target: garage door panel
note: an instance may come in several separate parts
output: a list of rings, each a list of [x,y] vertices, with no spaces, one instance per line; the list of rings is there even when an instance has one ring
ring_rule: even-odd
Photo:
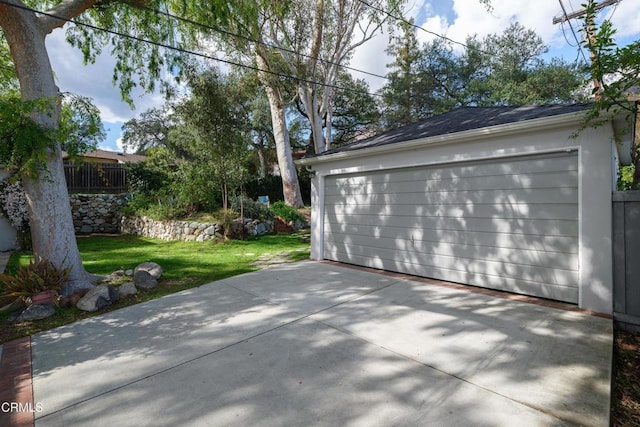
[[[336,183],[341,186],[346,183],[360,184],[394,182],[407,182],[431,180],[439,180],[449,178],[475,178],[485,176],[496,176],[552,173],[559,172],[566,172],[575,176],[578,170],[577,163],[569,156],[558,156],[537,160],[524,159],[516,160],[508,160],[503,163],[481,161],[477,162],[468,162],[469,166],[446,165],[428,168],[420,167],[371,172],[366,177],[354,175],[336,177]]]
[[[524,203],[505,204],[475,204],[471,206],[461,206],[457,204],[445,204],[433,205],[417,203],[413,205],[380,205],[375,207],[371,205],[343,204],[333,206],[332,211],[339,215],[358,215],[367,214],[376,211],[388,216],[400,216],[441,217],[464,218],[472,211],[474,217],[478,218],[533,219],[576,220],[576,204],[544,204],[536,205]]]
[[[433,256],[437,255],[470,259],[481,259],[487,261],[521,263],[529,266],[540,267],[547,267],[578,271],[578,260],[574,257],[559,256],[560,252],[553,252],[542,250],[537,250],[529,247],[522,249],[501,247],[495,242],[489,242],[494,245],[463,244],[438,241],[428,241],[394,238],[375,237],[353,234],[334,235],[331,243],[324,248],[332,253],[334,249],[347,247],[360,248],[364,251],[375,251],[379,248],[395,251],[403,251],[421,254],[428,256]]]
[[[367,174],[331,176],[325,179],[325,215],[324,219],[325,257],[339,261],[387,269],[446,280],[577,302],[578,266],[578,171],[576,154],[539,156],[372,172]]]
[[[490,176],[428,179],[413,181],[389,181],[377,182],[360,180],[354,183],[350,180],[338,181],[335,187],[328,189],[326,195],[331,196],[337,195],[341,196],[367,194],[390,193],[404,193],[414,186],[406,184],[418,183],[426,191],[432,192],[447,191],[453,188],[460,190],[490,190],[527,189],[563,187],[571,187],[575,185],[578,171],[568,172],[562,172],[512,175],[508,177],[502,176]]]
[[[403,273],[446,281],[518,293],[562,301],[578,301],[578,288],[571,286],[562,286],[539,282],[532,282],[520,279],[508,278],[501,276],[493,276],[454,270],[447,270],[435,267],[378,258],[352,256],[336,260],[337,261],[379,269]]]
[[[466,244],[481,246],[495,246],[503,248],[524,249],[529,249],[558,253],[558,255],[567,253],[574,255],[578,253],[578,241],[576,237],[527,235],[523,234],[498,234],[485,232],[451,231],[444,233],[439,230],[413,230],[402,227],[386,227],[357,225],[348,228],[348,233],[339,230],[347,227],[335,224],[329,228],[325,228],[326,241],[331,241],[343,239],[345,235],[354,236],[370,236],[394,240],[407,240],[416,239],[433,244],[443,243]]]
[[[552,285],[573,286],[577,287],[578,279],[578,271],[555,268],[542,267],[510,262],[507,258],[500,261],[492,261],[471,257],[436,255],[414,251],[397,250],[377,248],[372,252],[373,248],[364,246],[341,244],[337,244],[332,247],[327,247],[329,253],[348,259],[355,257],[363,258],[370,257],[375,257],[396,262],[408,263],[452,271],[460,271],[475,274],[497,276],[507,278],[520,279],[528,281],[546,283]]]
[[[547,235],[578,236],[578,221],[564,220],[532,220],[504,219],[470,218],[424,217],[397,217],[377,214],[365,215],[340,215],[336,214],[326,220],[340,224],[344,224],[347,228],[354,225],[383,226],[401,226],[413,229],[435,229],[445,231],[486,231],[494,233],[520,233],[532,235]]]
[[[540,204],[545,203],[578,203],[578,189],[573,187],[560,187],[561,188],[513,190],[452,191],[446,192],[430,192],[425,190],[415,191],[409,191],[402,193],[378,193],[346,196],[326,195],[326,204],[331,205],[387,205],[391,204],[414,205],[419,201],[423,204],[454,204],[467,205],[497,203],[501,204],[522,203]],[[349,199],[349,203],[344,202],[345,197]]]

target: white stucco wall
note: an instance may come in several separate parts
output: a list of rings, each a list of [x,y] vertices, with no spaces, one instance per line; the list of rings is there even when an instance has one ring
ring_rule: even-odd
[[[584,130],[575,138],[570,137],[580,125],[581,119],[580,115],[567,115],[527,121],[526,125],[518,123],[430,138],[405,144],[397,144],[346,153],[342,153],[301,162],[312,166],[315,173],[312,185],[312,237],[311,258],[318,260],[323,259],[324,181],[330,175],[415,166],[444,164],[448,163],[577,150],[579,167],[579,260],[580,264],[579,283],[579,307],[596,312],[610,314],[613,307],[612,226],[611,202],[612,198],[613,156],[614,133],[613,125]]]

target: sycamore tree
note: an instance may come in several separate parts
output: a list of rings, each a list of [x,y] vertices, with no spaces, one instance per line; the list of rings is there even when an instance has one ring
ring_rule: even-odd
[[[258,69],[258,77],[265,90],[271,111],[271,122],[286,203],[293,206],[303,206],[296,169],[293,162],[290,135],[288,110],[294,98],[298,98],[309,121],[316,152],[325,151],[329,146],[333,134],[331,127],[336,89],[339,72],[347,64],[355,49],[380,31],[383,22],[389,17],[383,10],[395,13],[401,0],[374,0],[370,2],[362,2],[358,0],[258,0],[230,2],[220,5],[190,5],[181,14],[200,23],[215,24],[210,29],[211,40],[219,40],[230,57]]]
[[[159,2],[149,1],[132,2],[87,0],[30,1],[2,0],[0,4],[0,75],[5,83],[6,76],[13,74],[17,79],[25,123],[31,123],[33,131],[29,140],[20,140],[15,146],[24,152],[24,144],[32,144],[31,157],[25,161],[36,159],[35,165],[22,179],[27,199],[34,254],[37,259],[46,259],[59,268],[72,268],[67,292],[77,288],[90,286],[91,277],[83,267],[76,242],[62,162],[60,127],[62,112],[61,94],[56,84],[45,41],[53,31],[64,26],[70,19],[77,22],[68,26],[67,39],[84,53],[86,60],[91,61],[108,45],[115,60],[114,79],[122,91],[124,99],[131,101],[128,93],[135,85],[152,90],[165,68],[180,65],[181,56],[169,54],[160,46],[174,42],[177,32],[177,23],[130,5],[159,5]],[[115,36],[97,28],[108,29],[129,37]],[[143,38],[156,43],[140,42],[130,37]],[[176,2],[172,6],[181,6]]]

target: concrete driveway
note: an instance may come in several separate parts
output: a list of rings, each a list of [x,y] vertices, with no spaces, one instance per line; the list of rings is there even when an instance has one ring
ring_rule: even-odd
[[[36,413],[36,426],[200,426],[204,425],[271,426],[383,426],[398,425],[489,426],[608,425],[613,321],[570,311],[557,309],[325,263],[303,262],[289,264],[235,277],[100,316],[33,336],[32,343],[34,404],[41,404],[42,412]]]

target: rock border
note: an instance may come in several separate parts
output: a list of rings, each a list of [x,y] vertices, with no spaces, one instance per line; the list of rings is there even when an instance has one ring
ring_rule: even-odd
[[[224,234],[224,230],[222,224],[212,223],[202,223],[193,221],[173,220],[162,221],[153,219],[145,216],[139,217],[134,217],[122,216],[120,222],[121,225],[120,229],[122,233],[170,241],[193,241],[202,242],[221,238]],[[263,221],[244,219],[244,227],[246,235],[260,235],[272,232],[274,231],[274,221]],[[233,231],[240,226],[239,220]]]

